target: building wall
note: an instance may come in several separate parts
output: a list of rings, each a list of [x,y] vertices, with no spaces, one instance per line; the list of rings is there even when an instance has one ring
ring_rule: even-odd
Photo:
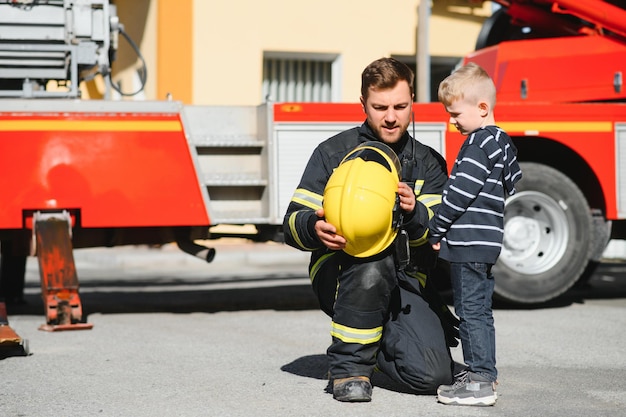
[[[166,93],[188,104],[209,105],[255,105],[262,102],[262,73],[264,52],[329,54],[338,57],[338,101],[353,102],[359,99],[360,73],[369,62],[383,56],[415,56],[419,0],[361,0],[357,2],[345,0],[319,0],[315,2],[301,2],[290,0],[117,0],[118,14],[127,31],[140,46],[148,68],[148,82],[139,99],[164,99]],[[452,0],[434,0],[429,23],[429,47],[431,56],[461,57],[472,50],[482,23],[491,11],[491,2]],[[137,69],[140,65],[127,43],[122,39],[113,77],[129,90],[138,87]]]

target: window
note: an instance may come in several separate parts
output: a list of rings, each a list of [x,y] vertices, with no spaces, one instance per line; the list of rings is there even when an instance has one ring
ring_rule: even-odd
[[[452,72],[457,65],[461,62],[462,58],[458,57],[446,57],[430,56],[430,101],[433,102],[438,102],[437,92],[439,83]],[[393,57],[406,64],[416,73],[416,64],[414,56],[401,56],[395,55]],[[417,77],[415,83],[415,96],[417,100]]]
[[[280,102],[289,101],[312,102],[324,102],[339,101],[339,61],[337,55],[317,54],[297,54],[291,53],[265,52],[263,66],[263,82],[262,89],[263,101],[273,101]]]

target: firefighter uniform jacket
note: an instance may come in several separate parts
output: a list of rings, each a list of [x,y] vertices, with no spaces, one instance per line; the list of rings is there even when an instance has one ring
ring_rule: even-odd
[[[392,297],[405,264],[393,261],[400,257],[393,254],[394,245],[377,255],[357,260],[342,251],[332,251],[325,247],[318,238],[314,228],[318,218],[315,212],[322,207],[322,200],[327,181],[346,155],[361,143],[379,140],[365,122],[359,127],[347,130],[323,142],[314,150],[288,208],[283,223],[285,242],[298,249],[312,252],[309,274],[322,310],[332,318],[331,327],[332,343],[327,350],[330,378],[336,379],[354,376],[371,376],[379,350],[383,353],[381,363],[388,368],[407,365],[383,352],[391,352],[382,340],[383,326],[389,335],[406,324],[404,320],[389,320]],[[402,164],[402,180],[413,187],[417,200],[416,209],[411,213],[404,213],[402,228],[408,236],[410,245],[430,250],[427,240],[429,218],[433,215],[433,208],[441,203],[441,192],[447,178],[445,164],[437,153],[415,140],[405,133],[398,143],[391,146]],[[444,337],[439,337],[446,361],[438,360],[412,372],[417,378],[449,373],[450,361]],[[412,277],[420,279],[420,284],[425,285],[426,274],[414,267]],[[430,316],[434,328],[443,329],[435,314]],[[420,324],[417,328],[420,336],[426,328]],[[451,378],[435,380],[440,383],[449,383]],[[426,351],[421,348],[414,354],[427,355]],[[426,331],[425,335],[432,340],[433,333]],[[410,327],[415,327],[415,323],[409,322]],[[407,340],[408,345],[414,340]]]
[[[285,243],[300,250],[312,252],[311,266],[328,251],[318,238],[313,227],[318,219],[314,211],[321,209],[324,190],[328,179],[346,155],[357,146],[368,141],[380,141],[365,122],[359,127],[352,128],[330,138],[318,145],[311,156],[296,190],[288,207],[283,224]],[[397,155],[402,164],[402,180],[413,187],[417,198],[416,210],[412,213],[405,213],[402,228],[408,232],[410,249],[427,245],[428,223],[436,208],[441,202],[441,193],[447,178],[447,171],[444,159],[433,149],[412,138],[409,134],[405,133],[398,143],[390,145]]]

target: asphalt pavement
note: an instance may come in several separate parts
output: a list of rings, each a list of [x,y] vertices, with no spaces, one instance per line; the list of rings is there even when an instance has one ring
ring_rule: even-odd
[[[567,417],[586,416],[626,416],[626,265],[619,263],[603,263],[588,287],[574,289],[558,300],[539,307],[528,308],[498,307],[495,311],[499,381],[497,406],[484,408],[443,406],[433,396],[402,393],[381,375],[376,375],[372,402],[359,404],[338,403],[326,391],[326,349],[330,341],[328,318],[318,310],[306,275],[307,255],[278,244],[234,243],[218,243],[216,260],[209,265],[168,245],[160,248],[136,247],[85,249],[74,251],[86,321],[94,325],[91,330],[52,332],[38,330],[44,318],[36,259],[28,259],[26,305],[9,309],[9,326],[29,343],[30,356],[13,356],[0,360],[0,374],[5,378],[0,394],[0,416],[177,416],[508,416]],[[460,348],[454,348],[452,356],[461,361]]]

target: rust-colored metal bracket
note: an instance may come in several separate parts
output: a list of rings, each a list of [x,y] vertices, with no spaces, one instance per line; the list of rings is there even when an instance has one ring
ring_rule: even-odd
[[[12,356],[29,356],[28,342],[26,339],[22,339],[9,325],[5,302],[0,302],[0,358]]]
[[[40,274],[41,285],[47,323],[39,327],[40,330],[49,331],[76,330],[91,329],[94,325],[84,322],[81,302],[78,292],[79,285],[75,267],[71,237],[71,218],[67,210],[60,213],[34,213],[34,231]]]

